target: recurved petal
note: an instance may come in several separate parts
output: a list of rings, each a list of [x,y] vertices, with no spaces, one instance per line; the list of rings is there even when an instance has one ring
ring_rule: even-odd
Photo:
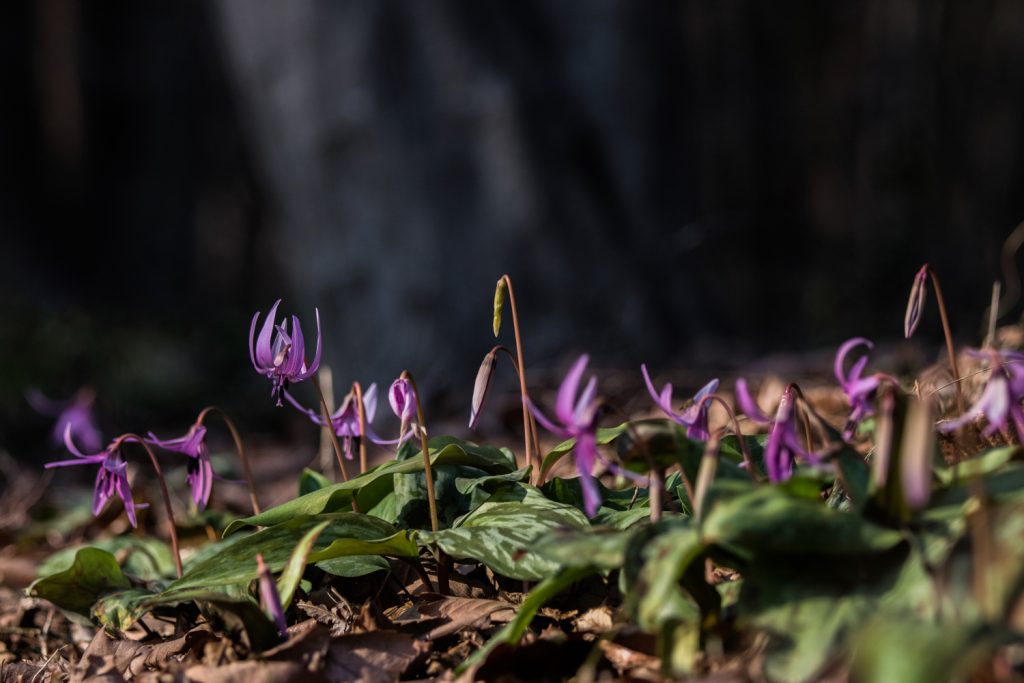
[[[368,424],[374,422],[377,404],[377,393],[378,389],[376,383],[372,383],[363,394],[363,402],[365,419]]]
[[[841,345],[837,351],[834,363],[834,372],[838,382],[842,385],[846,385],[849,381],[849,378],[854,376],[853,368],[848,376],[844,371],[845,360],[847,355],[855,348],[861,345],[866,345],[868,349],[873,349],[873,343],[864,337],[855,337],[848,340]],[[866,365],[867,359],[865,354],[863,363]],[[863,365],[862,363],[859,370],[863,371]]]
[[[275,318],[277,310],[282,300],[278,298],[273,305],[267,315],[255,343],[255,357],[254,364],[258,370],[264,370],[273,367],[272,337],[275,325]],[[254,328],[259,315],[258,311],[253,319],[252,328]]]
[[[762,412],[750,393],[745,378],[739,378],[736,382],[736,399],[742,412],[748,416],[754,422],[764,425],[771,422],[770,418]]]
[[[568,425],[572,423],[576,406],[575,399],[578,392],[579,384],[584,373],[589,359],[588,355],[584,354],[579,357],[565,377],[560,386],[556,402],[555,411],[556,415],[561,422]]]

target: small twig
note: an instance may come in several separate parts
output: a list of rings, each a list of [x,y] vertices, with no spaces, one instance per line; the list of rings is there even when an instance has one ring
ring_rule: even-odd
[[[62,645],[49,656],[39,668],[30,680],[30,683],[34,683],[42,672],[48,669],[53,659],[69,645],[67,644]]]
[[[254,514],[260,514],[261,510],[255,491],[254,480],[248,458],[247,458],[240,434],[233,420],[223,410],[216,406],[208,406],[201,411],[197,419],[197,424],[202,425],[207,414],[214,412],[222,419],[232,436],[238,457],[242,465],[244,474],[249,488],[251,506]]]
[[[170,537],[177,576],[181,579],[183,571],[175,520],[169,494],[163,474],[156,455],[147,443],[136,434],[127,433],[118,438],[124,442],[138,442],[147,453],[156,474],[163,498],[167,515],[167,524]]]

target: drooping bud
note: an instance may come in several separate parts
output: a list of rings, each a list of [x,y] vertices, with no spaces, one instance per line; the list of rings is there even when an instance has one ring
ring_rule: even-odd
[[[926,283],[929,271],[929,264],[924,264],[915,276],[911,291],[905,316],[904,327],[905,338],[910,338],[918,326],[920,321],[924,306],[926,291]]]
[[[506,276],[502,276],[497,282],[496,287],[493,306],[493,328],[494,336],[497,337],[500,331],[503,310],[507,293],[507,285]]]
[[[497,361],[497,352],[503,347],[495,346],[484,357],[477,374],[474,385],[469,423],[469,429],[475,429],[479,420],[480,412],[488,391],[493,376]]]
[[[269,569],[264,562],[262,554],[256,554],[258,572],[259,590],[264,609],[269,613],[275,624],[281,637],[287,639],[287,625],[281,601],[274,578]]]
[[[389,390],[389,402],[395,415],[401,420],[401,431],[404,435],[406,428],[416,415],[417,409],[415,393],[409,380],[403,376],[393,382]]]

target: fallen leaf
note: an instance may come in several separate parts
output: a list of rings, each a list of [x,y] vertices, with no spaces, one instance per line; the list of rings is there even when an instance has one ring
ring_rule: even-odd
[[[376,631],[367,633],[351,634],[332,639],[324,672],[328,680],[357,680],[363,683],[384,683],[398,680],[411,664],[431,649],[428,644],[407,634],[390,631]]]
[[[193,666],[186,670],[185,676],[188,681],[196,683],[318,683],[326,680],[322,675],[309,671],[299,663],[286,661],[274,661],[268,662],[247,661],[218,666]]]
[[[170,658],[200,649],[213,635],[206,627],[199,627],[174,640],[151,644],[128,640],[112,638],[105,630],[98,631],[84,652],[74,671],[76,679],[116,673],[122,676],[136,676],[151,668],[162,668]]]
[[[434,640],[473,626],[484,627],[493,621],[498,622],[506,622],[514,616],[515,608],[505,601],[459,597],[432,596],[434,599],[410,607],[395,617],[393,621],[396,625],[410,627],[415,632],[423,633],[424,640]],[[432,627],[424,633],[422,629],[416,629],[415,626],[434,622],[443,621],[444,623]]]

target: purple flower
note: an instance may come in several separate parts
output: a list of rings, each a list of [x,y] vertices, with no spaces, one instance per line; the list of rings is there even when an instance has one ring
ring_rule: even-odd
[[[321,357],[321,334],[319,314],[315,308],[317,331],[316,348],[312,362],[307,365],[305,358],[305,344],[299,320],[294,314],[291,318],[291,329],[289,333],[287,316],[283,319],[280,325],[275,325],[275,315],[281,301],[279,298],[271,308],[257,338],[255,334],[259,311],[253,316],[250,331],[250,355],[254,368],[273,381],[272,395],[278,406],[282,405],[281,395],[290,383],[296,383],[309,378],[318,370]]]
[[[596,480],[592,472],[596,460],[599,456],[596,443],[597,418],[600,402],[596,397],[596,378],[592,376],[582,392],[578,393],[579,385],[589,360],[587,355],[582,355],[571,368],[561,384],[556,400],[555,413],[558,425],[551,421],[530,401],[529,407],[536,419],[549,431],[563,439],[575,438],[576,442],[573,453],[580,480],[587,516],[593,516],[599,507],[601,500]]]
[[[764,450],[764,462],[770,480],[774,483],[784,481],[792,476],[794,461],[798,455],[812,462],[817,462],[818,456],[810,451],[802,444],[797,432],[798,415],[795,409],[795,388],[792,384],[786,388],[780,399],[774,419],[769,419],[759,408],[749,392],[745,379],[739,378],[736,383],[736,397],[742,411],[754,422],[761,425],[770,425],[769,435]]]
[[[1024,443],[1024,412],[1021,407],[1021,402],[1024,398],[1024,354],[1015,351],[990,349],[982,350],[968,349],[965,353],[976,358],[989,359],[990,377],[981,395],[973,406],[962,415],[953,420],[940,423],[938,429],[944,432],[951,432],[973,421],[983,414],[989,423],[983,433],[986,437],[998,431],[1006,431],[1011,419],[1019,439]]]
[[[288,637],[286,620],[279,593],[273,576],[263,560],[262,554],[256,554],[258,573],[259,589],[263,606],[270,614],[277,628],[279,634],[283,639]]]
[[[929,272],[929,264],[924,264],[915,276],[908,302],[907,309],[905,315],[904,328],[905,338],[910,338],[919,325],[925,302],[927,280]]]
[[[71,424],[65,428],[63,440],[69,451],[76,456],[76,459],[46,463],[45,468],[50,468],[91,464],[100,464],[95,483],[92,513],[98,515],[112,496],[116,494],[122,500],[126,514],[132,526],[137,526],[135,510],[147,506],[142,504],[138,505],[134,503],[126,472],[127,464],[120,453],[120,446],[126,440],[120,437],[112,442],[101,452],[91,455],[84,454],[76,447],[71,436]]]
[[[37,390],[30,390],[26,397],[32,407],[39,413],[57,418],[52,434],[55,443],[60,444],[63,440],[64,433],[69,426],[73,436],[79,440],[88,451],[98,451],[102,446],[102,435],[96,424],[92,408],[96,394],[90,389],[86,388],[78,391],[72,400],[66,401],[56,401],[49,399]]]
[[[389,402],[394,413],[401,421],[401,435],[405,435],[407,427],[417,414],[416,395],[411,383],[407,378],[401,377],[393,382],[389,389]]]
[[[862,337],[855,337],[843,343],[838,350],[834,363],[834,373],[851,406],[851,412],[843,431],[843,439],[850,439],[861,421],[875,412],[872,399],[879,386],[884,382],[888,382],[897,387],[899,383],[892,377],[883,373],[876,373],[867,377],[861,376],[868,361],[868,355],[863,355],[854,362],[848,371],[844,371],[846,356],[857,347],[863,345],[873,350],[873,343]]]
[[[642,364],[641,369],[648,390],[654,401],[669,418],[679,424],[687,427],[687,437],[707,442],[709,436],[708,421],[709,403],[701,400],[717,391],[719,384],[719,379],[712,379],[693,396],[691,405],[681,412],[676,412],[672,407],[671,401],[673,386],[669,383],[665,384],[660,394],[656,391],[647,370],[646,365]]]
[[[360,428],[358,406],[354,390],[346,396],[341,405],[331,416],[331,424],[336,434],[341,440],[346,459],[353,459],[353,446],[358,444],[358,439],[362,437]],[[369,386],[363,397],[366,426],[366,437],[372,442],[379,445],[395,445],[412,436],[411,431],[403,435],[403,438],[390,440],[379,437],[370,427],[370,423],[374,420],[377,406],[377,386],[375,382]],[[317,425],[324,426],[324,419],[320,413],[304,407],[289,393],[285,391],[285,398],[297,409],[304,413]]]
[[[207,431],[205,427],[199,424],[193,424],[184,436],[167,440],[161,440],[150,431],[147,442],[171,451],[177,452],[187,455],[190,459],[187,468],[187,479],[192,491],[192,500],[200,511],[204,510],[210,498],[214,475],[207,445],[205,439]]]

